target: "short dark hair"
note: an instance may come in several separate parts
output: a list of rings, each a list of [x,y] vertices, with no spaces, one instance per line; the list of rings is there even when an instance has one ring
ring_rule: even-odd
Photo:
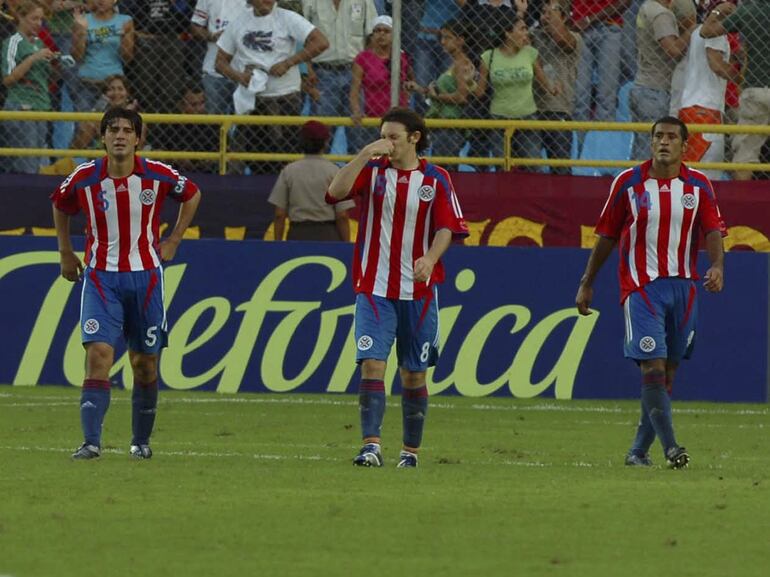
[[[689,135],[687,127],[685,123],[680,119],[676,117],[672,116],[666,116],[659,119],[652,125],[650,136],[654,136],[655,130],[658,124],[667,124],[676,125],[680,127],[680,134],[682,141],[686,141]]]
[[[120,119],[128,120],[132,125],[134,130],[137,135],[142,135],[143,122],[140,114],[134,110],[118,107],[114,107],[106,111],[101,119],[100,128],[101,137],[105,135],[108,128],[115,120]]]
[[[396,122],[404,125],[408,134],[419,131],[421,136],[416,145],[416,149],[418,153],[428,148],[429,144],[428,130],[422,117],[416,112],[408,108],[402,107],[393,107],[381,118],[380,127],[386,122]]]
[[[300,134],[299,139],[299,146],[303,154],[307,154],[312,155],[321,154],[327,146],[329,140],[325,139],[308,138]]]

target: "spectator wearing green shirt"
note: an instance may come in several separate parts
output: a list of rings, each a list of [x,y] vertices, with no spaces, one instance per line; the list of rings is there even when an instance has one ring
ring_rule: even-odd
[[[492,85],[492,95],[490,103],[490,118],[495,119],[508,119],[535,120],[537,111],[534,95],[533,83],[536,82],[543,91],[553,96],[560,94],[560,86],[550,81],[543,70],[537,49],[531,46],[528,30],[525,22],[522,18],[517,18],[506,27],[502,43],[494,49],[485,51],[481,56],[479,80],[475,94],[480,97],[486,93],[488,84]],[[540,158],[541,140],[537,134],[526,130],[516,130],[511,141],[511,157],[516,158]],[[503,157],[503,138],[497,138],[492,145],[493,157]]]
[[[49,79],[51,72],[51,62],[55,57],[55,53],[46,48],[38,36],[44,17],[44,5],[36,0],[23,0],[16,10],[17,31],[2,43],[1,56],[2,81],[7,90],[7,94],[4,109],[14,111],[44,111],[51,110],[51,96],[49,92]],[[46,148],[47,121],[5,121],[4,126],[4,146],[24,148]],[[9,172],[24,173],[37,173],[44,159],[40,157],[12,157],[7,164]]]

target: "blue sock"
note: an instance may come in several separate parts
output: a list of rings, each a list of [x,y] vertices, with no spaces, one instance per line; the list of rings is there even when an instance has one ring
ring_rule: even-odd
[[[417,449],[420,447],[428,404],[428,395],[427,388],[424,384],[422,387],[411,389],[404,388],[402,392],[403,437],[403,442],[404,448]]]
[[[656,437],[655,431],[650,420],[649,416],[642,403],[641,414],[636,435],[630,452],[640,457],[645,457],[648,453]]]
[[[132,395],[132,429],[133,437],[131,445],[144,445],[149,444],[149,440],[154,426],[158,395],[158,385],[157,380],[150,383],[141,383],[135,380]]]
[[[665,371],[653,371],[643,376],[642,399],[643,406],[649,416],[652,426],[664,449],[664,453],[669,449],[677,446],[673,426],[670,399],[665,387]]]
[[[103,421],[109,407],[110,401],[110,382],[107,380],[85,379],[83,385],[80,403],[80,409],[81,425],[84,437],[86,443],[94,446],[101,447],[101,436]]]
[[[362,379],[359,389],[359,403],[361,423],[362,435],[364,439],[371,438],[381,438],[381,433],[382,423],[384,416],[386,404],[385,388],[383,380],[369,379]]]

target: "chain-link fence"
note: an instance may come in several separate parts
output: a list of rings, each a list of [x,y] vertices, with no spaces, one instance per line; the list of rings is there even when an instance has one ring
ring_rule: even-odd
[[[351,117],[353,125],[334,131],[330,152],[350,154],[377,136],[377,129],[360,119],[380,116],[389,108],[394,31],[401,41],[399,101],[436,120],[512,120],[649,122],[670,113],[692,124],[768,124],[770,113],[770,2],[744,0],[739,4],[705,0],[401,0],[401,21],[391,21],[392,2],[381,0],[153,0],[151,0],[6,0],[0,21],[4,110],[99,112],[111,106],[127,106],[151,113]],[[649,156],[649,137],[629,131],[515,130],[507,142],[505,131],[446,127],[433,130],[429,155],[457,158],[462,170],[496,170],[490,159],[509,153],[515,158],[640,160]],[[41,149],[99,148],[98,126],[92,122],[30,122],[4,121],[2,146]],[[723,134],[696,133],[687,152],[688,161],[754,163],[769,158],[764,135],[741,134],[726,140]],[[166,123],[150,125],[142,146],[155,151],[184,150],[218,153],[222,134],[216,124]],[[302,152],[308,143],[299,141],[297,125],[236,126],[226,134],[229,151],[266,153]],[[35,173],[57,157],[7,157],[3,170]],[[597,169],[542,164],[529,166],[516,162],[524,170],[597,175]],[[229,170],[236,172],[277,171],[275,162],[233,162]],[[215,172],[218,163],[210,159],[176,160],[182,170]],[[738,179],[752,175],[740,170]]]

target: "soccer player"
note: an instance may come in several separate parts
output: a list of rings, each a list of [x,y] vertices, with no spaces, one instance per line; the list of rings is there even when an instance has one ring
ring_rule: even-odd
[[[167,165],[134,156],[142,129],[142,118],[136,111],[113,107],[101,118],[100,131],[107,155],[77,167],[51,196],[59,249],[62,277],[74,283],[82,278],[81,311],[81,336],[86,352],[86,373],[81,396],[80,413],[84,442],[71,456],[77,460],[100,457],[102,424],[110,402],[109,372],[114,362],[114,348],[122,332],[126,339],[134,378],[132,398],[132,439],[129,454],[141,460],[152,456],[149,440],[154,424],[158,392],[158,357],[167,340],[167,324],[163,301],[164,286],[161,262],[173,259],[181,240],[197,209],[201,195],[196,185]],[[73,250],[69,233],[70,217],[82,209],[87,219],[85,268]],[[182,203],[176,224],[168,238],[160,242],[159,221],[162,205],[167,196]]]
[[[626,331],[624,345],[625,356],[636,361],[641,370],[641,417],[633,444],[625,460],[627,466],[651,466],[649,450],[656,437],[660,439],[668,466],[675,469],[686,467],[690,459],[688,452],[675,440],[669,396],[677,367],[682,359],[690,357],[695,343],[697,310],[696,265],[700,235],[704,233],[710,265],[704,277],[704,288],[710,292],[722,291],[724,254],[722,240],[725,230],[711,183],[702,173],[683,165],[682,158],[687,146],[687,127],[680,119],[668,116],[655,122],[651,130],[653,158],[636,167],[626,170],[616,177],[596,228],[598,237],[577,291],[576,304],[580,314],[589,315],[593,293],[593,283],[599,269],[619,242],[619,276]]]
[[[450,177],[446,171],[417,156],[429,145],[424,120],[414,111],[404,108],[393,108],[381,118],[380,129],[381,138],[365,146],[354,159],[339,171],[329,186],[327,198],[330,203],[360,195],[361,207],[353,266],[353,280],[356,296],[355,335],[362,380],[359,392],[363,447],[353,461],[356,466],[382,466],[381,429],[386,403],[384,381],[387,359],[395,339],[402,384],[403,442],[398,467],[416,467],[427,407],[426,371],[437,359],[438,327],[437,284],[444,280],[444,270],[440,259],[454,238],[465,238],[468,232]]]

